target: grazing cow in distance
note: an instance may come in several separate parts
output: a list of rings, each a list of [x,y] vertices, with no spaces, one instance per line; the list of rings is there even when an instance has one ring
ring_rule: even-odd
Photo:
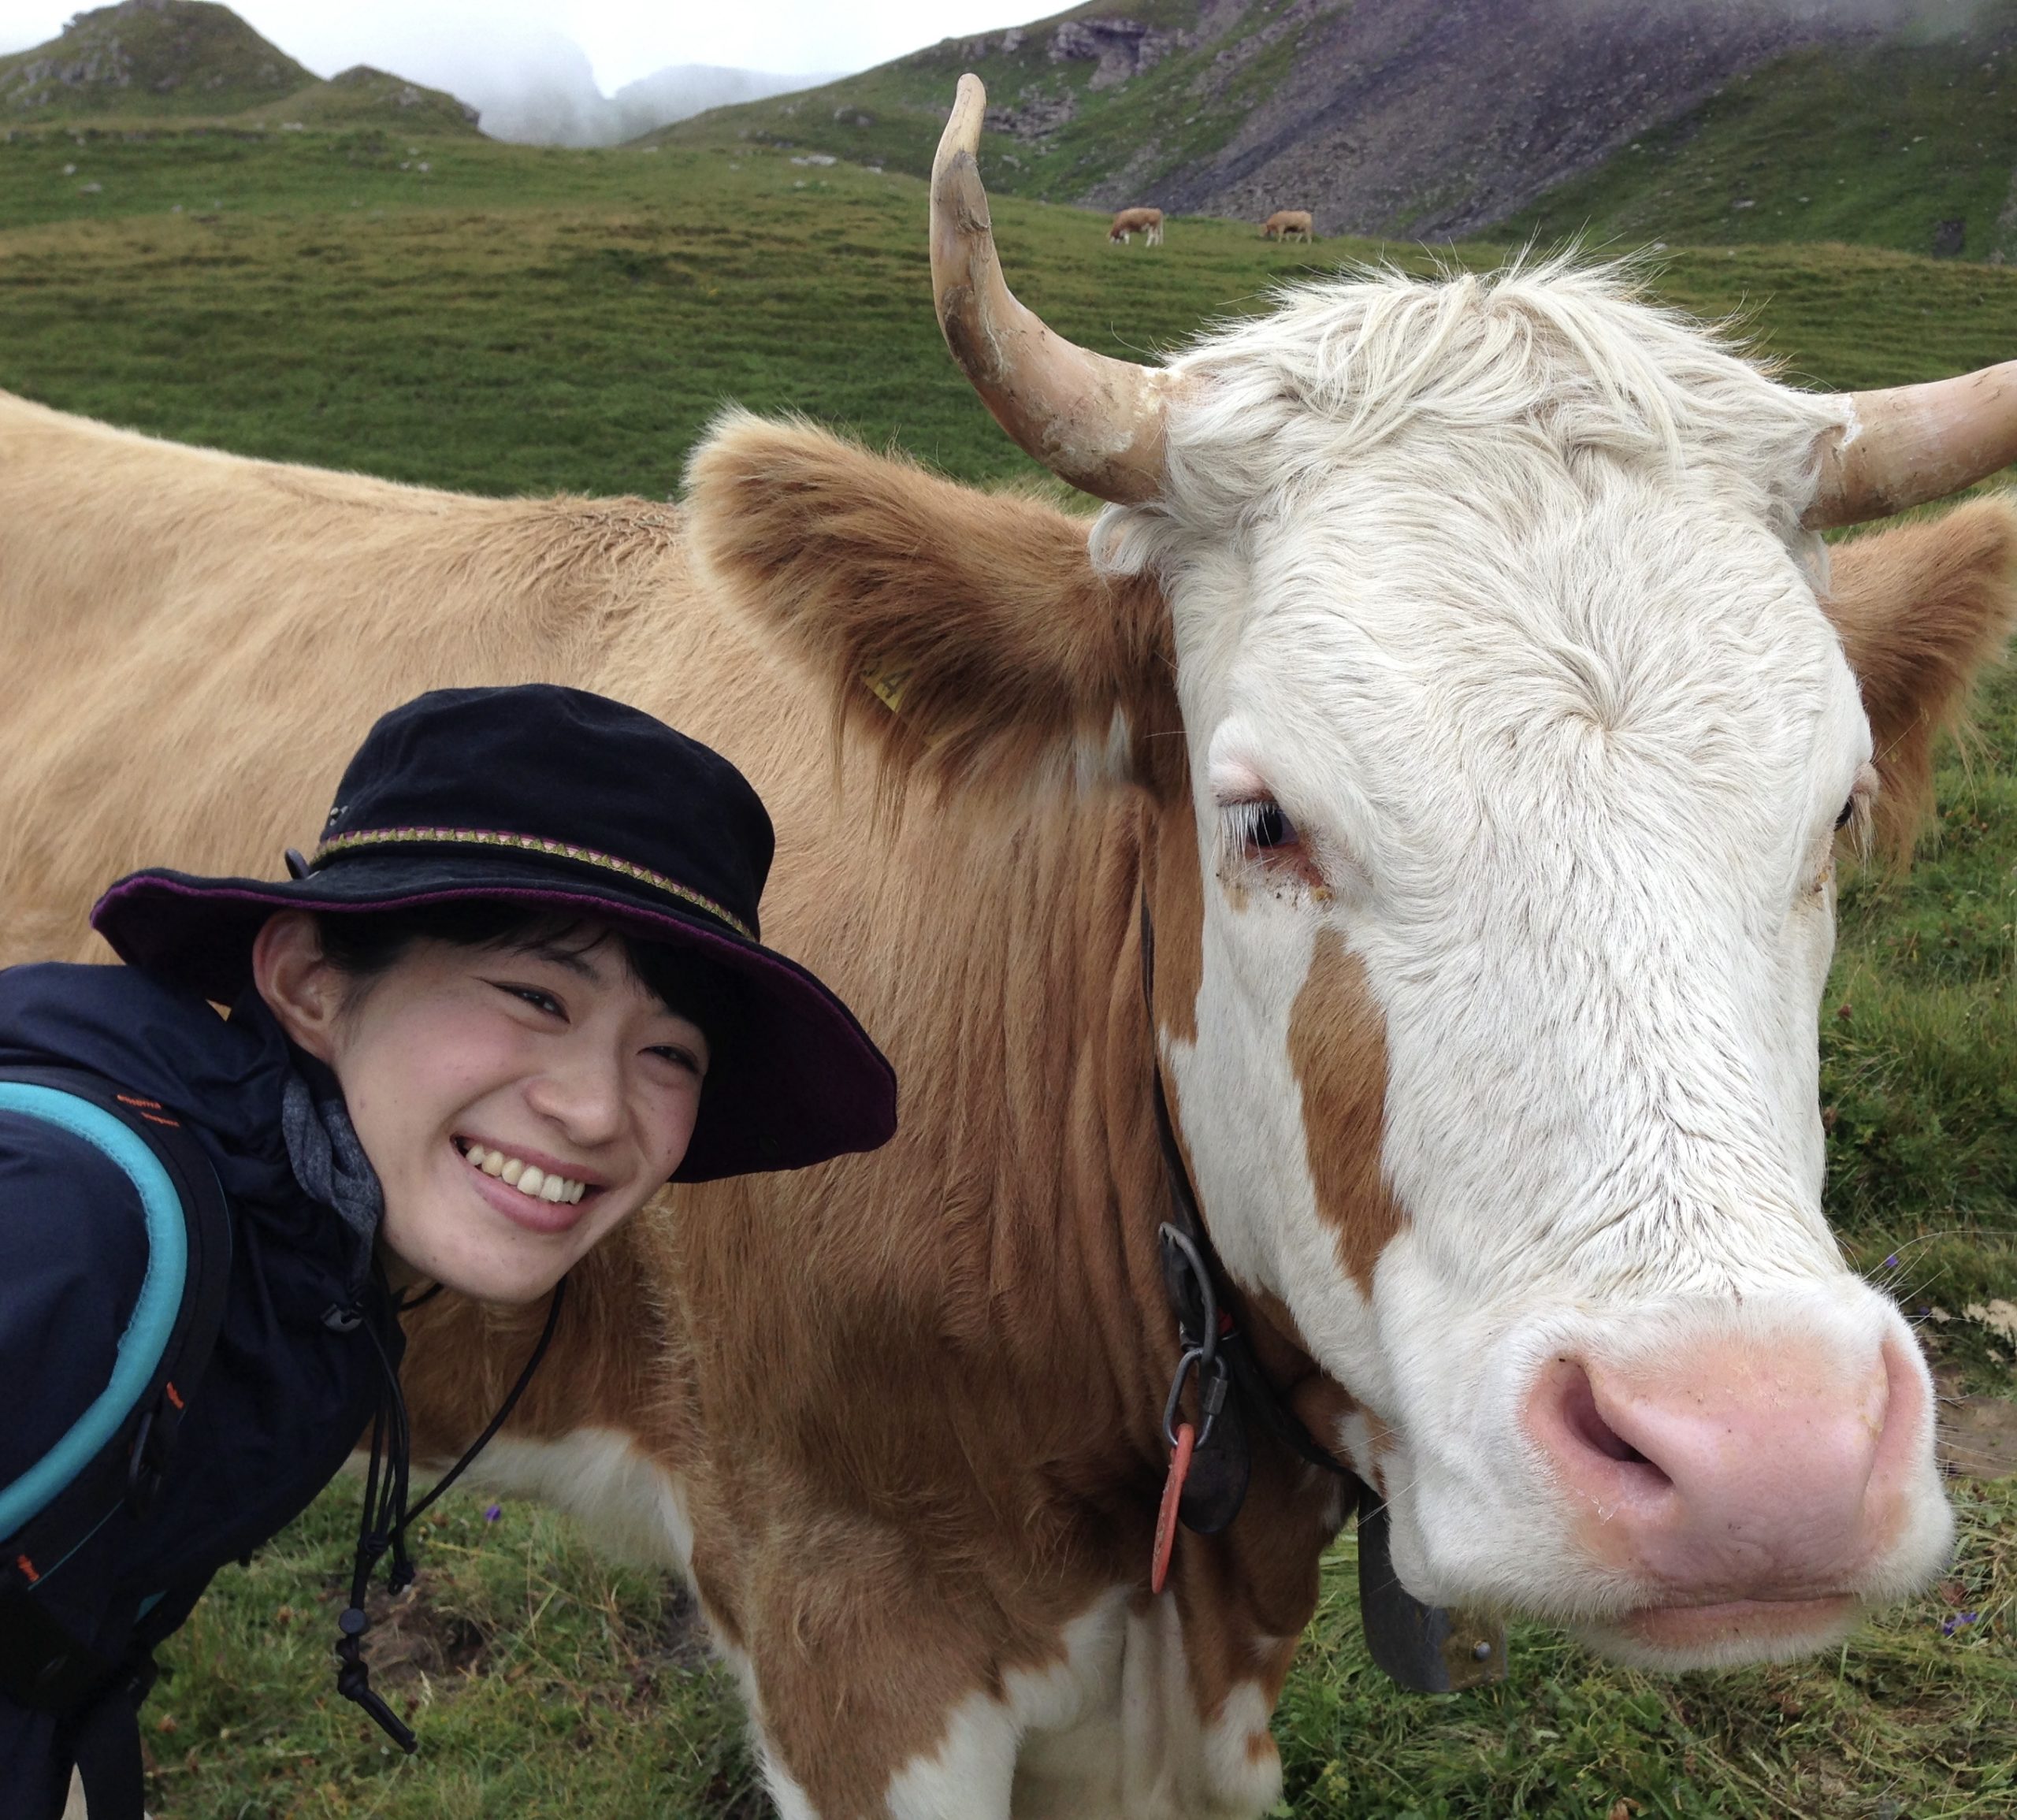
[[[1309,211],[1277,210],[1269,216],[1261,227],[1261,236],[1264,240],[1276,239],[1285,242],[1292,239],[1299,239],[1307,243],[1313,240],[1313,216]]]
[[[1164,215],[1158,207],[1131,207],[1120,210],[1114,215],[1109,232],[1109,244],[1130,243],[1133,233],[1142,232],[1146,245],[1155,246],[1162,243]]]
[[[684,1572],[745,1692],[768,1788],[788,1820],[1247,1820],[1280,1798],[1269,1723],[1347,1487],[1254,1421],[1244,1501],[1222,1530],[1182,1534],[1164,1590],[1150,1576],[1172,1381],[1195,1421],[1157,1235],[1183,1170],[1263,1398],[1387,1497],[1395,1569],[1421,1598],[1536,1614],[1625,1658],[1671,1669],[1811,1651],[1937,1574],[1949,1543],[1925,1364],[1895,1306],[1845,1268],[1822,1216],[1816,1023],[1832,939],[1837,844],[1868,825],[1903,848],[1923,806],[1935,734],[2008,630],[2017,513],[1985,501],[1828,552],[1817,533],[1952,492],[2017,455],[2017,370],[1853,396],[1796,392],[1607,273],[1550,266],[1484,277],[1326,279],[1150,370],[1073,347],[1019,304],[1002,280],[975,159],[985,96],[964,80],[933,178],[933,282],[948,346],[1010,435],[1107,507],[1096,521],[956,485],[804,425],[726,416],[693,458],[686,501],[479,499],[178,448],[0,399],[0,960],[88,952],[83,915],[110,875],[147,862],[266,872],[318,821],[337,767],[376,714],[424,687],[549,678],[630,700],[722,749],[762,789],[780,835],[765,934],[842,990],[898,1066],[902,1128],[885,1150],[800,1173],[676,1187],[581,1266],[545,1366],[477,1476],[574,1511],[625,1550]],[[479,1429],[540,1322],[444,1296],[414,1313],[405,1376],[419,1450],[448,1459]]]

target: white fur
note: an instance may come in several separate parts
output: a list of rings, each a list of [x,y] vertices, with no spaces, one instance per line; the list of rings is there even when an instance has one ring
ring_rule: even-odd
[[[1064,1661],[1045,1670],[1009,1672],[1001,1698],[974,1693],[951,1710],[939,1744],[906,1765],[891,1781],[884,1805],[890,1820],[1253,1820],[1280,1798],[1281,1766],[1268,1733],[1269,1703],[1257,1682],[1239,1683],[1214,1715],[1198,1711],[1173,1597],[1142,1603],[1118,1588],[1066,1626]],[[1265,1746],[1249,1751],[1257,1735]]]
[[[583,1428],[548,1441],[504,1435],[492,1440],[470,1469],[470,1480],[503,1495],[529,1498],[557,1508],[580,1520],[597,1545],[617,1558],[651,1567],[674,1566],[683,1577],[689,1574],[693,1536],[685,1489],[661,1463],[647,1454],[632,1436],[608,1429]]]
[[[1822,1215],[1816,1017],[1833,939],[1830,826],[1870,749],[1856,685],[1814,592],[1822,554],[1798,522],[1815,480],[1815,440],[1844,407],[1780,388],[1703,332],[1632,300],[1615,275],[1547,268],[1431,285],[1395,276],[1313,287],[1179,360],[1191,387],[1171,419],[1166,499],[1102,516],[1094,550],[1115,570],[1155,570],[1172,603],[1206,888],[1198,1037],[1167,1057],[1211,1229],[1234,1276],[1281,1295],[1323,1364],[1399,1436],[1388,1472],[1396,1567],[1417,1593],[1579,1618],[1630,1603],[1634,1589],[1577,1558],[1547,1462],[1519,1437],[1520,1397],[1551,1346],[1603,1361],[1653,1328],[1673,1347],[1728,1331],[1806,1347],[1848,1332],[1867,1358],[1886,1335],[1911,1347],[1896,1310],[1845,1272]],[[1406,1223],[1381,1258],[1369,1302],[1343,1269],[1308,1173],[1306,1114],[1287,1047],[1291,1013],[1327,926],[1363,966],[1388,1047],[1384,1164]],[[1929,1450],[1904,1533],[1857,1590],[1887,1596],[1936,1569],[1949,1526]],[[1237,853],[1257,780],[1279,801],[1322,869],[1321,893]]]

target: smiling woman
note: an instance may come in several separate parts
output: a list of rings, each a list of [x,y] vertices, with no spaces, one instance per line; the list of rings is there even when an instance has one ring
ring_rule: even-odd
[[[894,1078],[845,1007],[812,975],[760,942],[756,912],[773,852],[769,817],[732,765],[644,714],[581,691],[538,686],[435,692],[383,718],[350,765],[313,858],[288,852],[289,879],[213,878],[154,869],[118,881],[92,915],[127,968],[30,966],[0,972],[0,1371],[24,1415],[0,1433],[0,1812],[53,1816],[75,1762],[97,1820],[139,1814],[136,1703],[152,1678],[151,1650],[186,1618],[217,1566],[267,1540],[305,1506],[371,1425],[371,1463],[338,1684],[409,1748],[411,1736],[370,1691],[358,1649],[370,1573],[386,1551],[404,1568],[406,1418],[397,1378],[402,1309],[437,1284],[490,1302],[551,1302],[550,1334],[566,1271],[666,1183],[803,1165],[880,1144],[894,1131]]]

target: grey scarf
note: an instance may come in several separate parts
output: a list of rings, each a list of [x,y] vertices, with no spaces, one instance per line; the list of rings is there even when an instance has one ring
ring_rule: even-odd
[[[300,1074],[290,1071],[284,1084],[281,1114],[282,1132],[294,1175],[312,1199],[332,1209],[355,1236],[357,1246],[352,1287],[362,1291],[384,1211],[383,1192],[378,1178],[360,1142],[340,1096],[318,1099]]]

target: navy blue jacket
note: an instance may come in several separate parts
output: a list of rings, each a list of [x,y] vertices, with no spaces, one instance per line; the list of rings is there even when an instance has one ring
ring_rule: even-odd
[[[225,1021],[209,1006],[127,968],[45,964],[0,970],[0,1064],[80,1066],[179,1114],[214,1162],[230,1208],[233,1253],[219,1340],[184,1421],[158,1503],[143,1522],[122,1514],[48,1582],[67,1620],[90,1631],[104,1654],[150,1646],[180,1625],[217,1568],[263,1544],[297,1515],[338,1470],[381,1402],[385,1371],[364,1328],[325,1320],[332,1310],[360,1309],[396,1363],[400,1343],[396,1320],[364,1241],[297,1183],[281,1136],[281,1094],[294,1059],[281,1031],[254,994]],[[7,1409],[0,1426],[0,1484],[9,1482],[48,1450],[105,1385],[146,1264],[144,1228],[136,1192],[124,1173],[82,1140],[20,1115],[0,1112],[0,1377]],[[54,1721],[0,1697],[0,1814],[34,1820],[59,1811],[69,1769]]]

